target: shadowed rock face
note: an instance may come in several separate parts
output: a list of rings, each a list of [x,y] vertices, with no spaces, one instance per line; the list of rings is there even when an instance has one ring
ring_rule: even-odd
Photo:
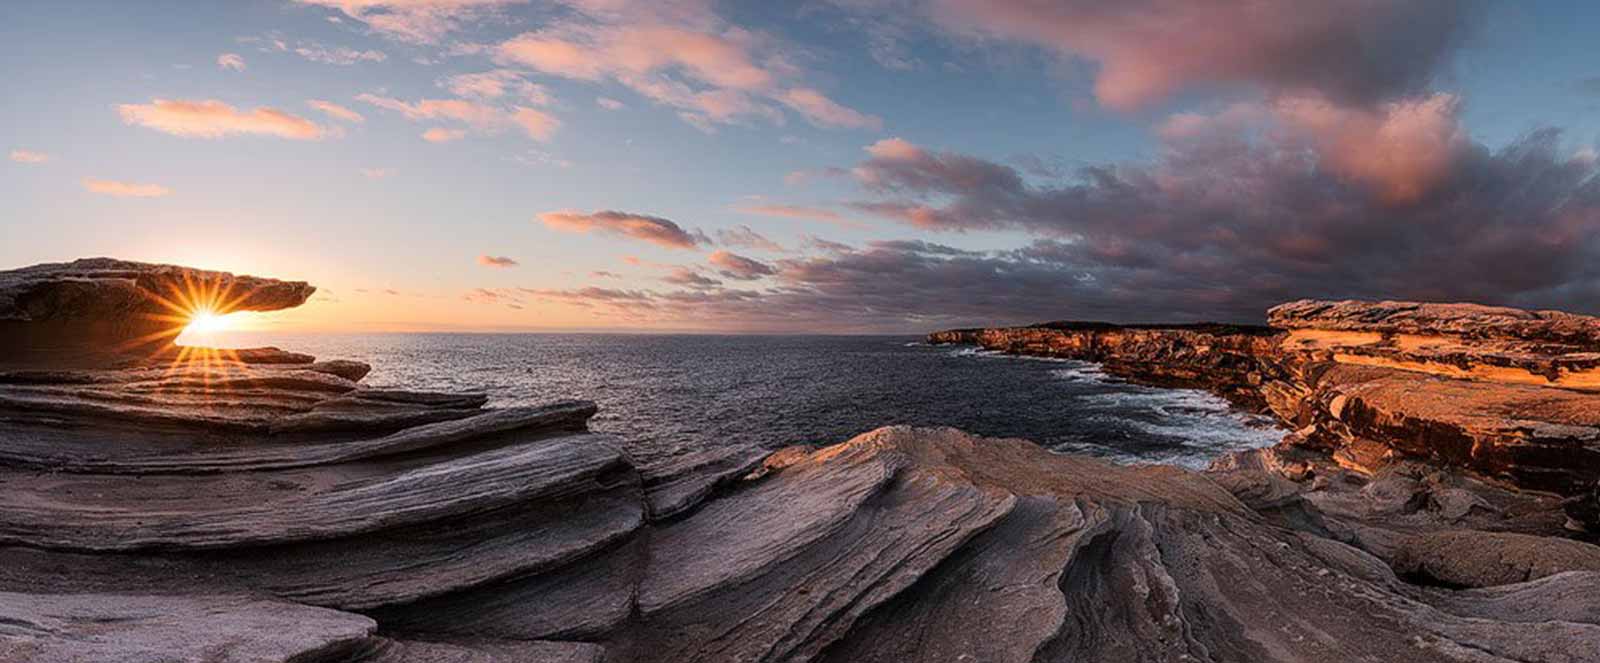
[[[106,359],[125,354],[151,354],[170,344],[185,324],[182,318],[192,313],[195,306],[205,304],[219,314],[241,311],[272,311],[300,306],[316,289],[303,282],[290,282],[181,267],[90,257],[67,263],[42,264],[0,273],[0,360],[16,361],[31,356],[40,362],[81,363],[88,359]]]
[[[1600,547],[1547,536],[1561,525],[1554,496],[1512,491],[1408,461],[1368,476],[1340,466],[1307,443],[1231,456],[1207,474],[1160,466],[1126,467],[1048,452],[1027,441],[977,438],[951,429],[884,428],[823,449],[796,446],[753,461],[748,453],[690,455],[640,468],[615,439],[586,429],[594,404],[567,400],[536,407],[488,409],[483,396],[365,389],[365,366],[264,349],[211,355],[201,364],[137,358],[101,368],[0,369],[0,660],[40,662],[522,663],[844,661],[1577,661],[1600,646]],[[1092,345],[1108,357],[1140,348],[1239,371],[1280,334],[1189,329],[1181,342],[1152,333]],[[1206,379],[1193,365],[1148,371],[1178,379]],[[1227,351],[1226,360],[1207,359],[1201,343]]]

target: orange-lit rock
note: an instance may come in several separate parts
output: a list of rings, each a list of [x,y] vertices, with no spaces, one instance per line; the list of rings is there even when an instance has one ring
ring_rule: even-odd
[[[930,343],[972,343],[999,351],[1103,362],[1112,375],[1159,384],[1174,383],[1207,388],[1245,405],[1270,410],[1297,434],[1296,443],[1324,450],[1346,467],[1371,474],[1398,460],[1413,459],[1469,471],[1522,488],[1550,491],[1570,497],[1573,520],[1600,528],[1600,504],[1592,505],[1600,472],[1600,319],[1558,312],[1533,312],[1476,305],[1304,300],[1276,307],[1268,315],[1274,328],[1240,328],[1215,325],[1121,327],[1096,323],[1050,323],[1030,327],[958,330],[930,334]]]

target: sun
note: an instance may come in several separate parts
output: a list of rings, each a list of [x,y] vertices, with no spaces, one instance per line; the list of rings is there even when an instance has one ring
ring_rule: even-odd
[[[218,333],[230,329],[231,323],[228,316],[208,310],[198,310],[193,313],[184,329],[184,334],[201,335],[208,335]]]

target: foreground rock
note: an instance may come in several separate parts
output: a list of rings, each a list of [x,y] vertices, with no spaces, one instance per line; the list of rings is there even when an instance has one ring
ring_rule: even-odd
[[[982,439],[949,429],[884,428],[824,449],[789,448],[759,459],[746,452],[710,452],[638,465],[619,441],[585,428],[595,406],[581,401],[487,410],[482,396],[375,390],[360,386],[367,367],[267,349],[231,352],[159,351],[71,368],[40,366],[30,345],[17,365],[0,366],[0,660],[354,663],[709,661],[1582,661],[1600,648],[1600,547],[1548,537],[1555,500],[1389,465],[1372,477],[1341,467],[1309,445],[1290,446],[1232,457],[1208,475],[1160,466],[1120,467],[1093,459],[1050,454],[1027,441]],[[91,301],[35,315],[58,325],[110,309]],[[1256,361],[1247,351],[1271,333],[1238,341],[1238,362]],[[1138,343],[1189,353],[1156,335]],[[1182,367],[1150,371],[1204,380]]]

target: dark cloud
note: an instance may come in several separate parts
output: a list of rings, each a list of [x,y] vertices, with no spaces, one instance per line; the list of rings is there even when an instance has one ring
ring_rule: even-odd
[[[941,33],[978,44],[1027,45],[1064,57],[1098,64],[1094,91],[1101,103],[1121,110],[1142,107],[1194,86],[1252,85],[1273,94],[1317,91],[1343,105],[1368,105],[1413,94],[1425,88],[1477,24],[1483,3],[1476,0],[1317,0],[1256,0],[1249,2],[1198,2],[1194,0],[1063,0],[1045,3],[1038,0],[832,0],[850,11],[899,28],[887,38],[901,38],[915,15]]]
[[[1167,129],[1161,158],[1150,164],[1085,167],[1071,177],[1047,182],[1024,178],[1011,166],[891,140],[876,144],[855,171],[871,197],[856,205],[936,233],[993,230],[1019,231],[1033,238],[1013,251],[973,251],[922,240],[885,240],[859,248],[810,237],[804,246],[821,252],[734,272],[731,253],[718,264],[732,275],[766,277],[765,290],[734,290],[711,286],[675,292],[636,292],[625,301],[568,291],[564,298],[641,323],[670,323],[737,330],[804,330],[914,332],[949,326],[1019,323],[1067,318],[1127,321],[1259,321],[1268,306],[1299,297],[1458,300],[1600,313],[1600,168],[1592,157],[1572,154],[1555,130],[1534,131],[1496,151],[1471,141],[1456,126],[1450,98],[1433,97],[1369,111],[1333,106],[1278,105],[1257,110],[1274,123],[1270,131],[1247,130],[1221,116],[1183,118]]]
[[[975,251],[919,240],[887,240],[870,242],[869,247],[883,250],[934,255],[957,256],[978,256],[984,253],[980,251]]]
[[[994,254],[925,252],[915,243],[886,242],[860,250],[826,256],[783,260],[773,264],[773,286],[762,290],[711,288],[668,292],[632,291],[620,298],[616,291],[596,288],[541,292],[551,300],[588,306],[598,314],[633,324],[691,325],[705,328],[752,331],[921,332],[941,327],[1028,322],[1065,317],[1171,320],[1193,319],[1217,296],[1198,287],[1171,292],[1140,293],[1194,304],[1152,314],[1141,298],[1121,289],[1105,289],[1074,266],[1051,258],[1046,251],[1017,251]]]
[[[715,231],[716,242],[722,245],[730,247],[760,250],[778,253],[786,252],[783,246],[744,225],[740,225],[730,229],[719,229]]]
[[[481,255],[477,257],[477,263],[482,266],[494,268],[505,268],[514,267],[519,265],[518,261],[506,256]]]
[[[1535,131],[1496,152],[1466,140],[1454,126],[1447,107],[1395,106],[1391,116],[1374,119],[1370,135],[1351,132],[1347,110],[1334,109],[1339,129],[1325,134],[1313,123],[1310,137],[1279,130],[1271,140],[1226,132],[1190,132],[1167,144],[1164,156],[1152,165],[1112,165],[1084,168],[1074,179],[1032,185],[1011,167],[960,154],[930,151],[899,141],[881,141],[856,170],[863,184],[879,197],[857,203],[857,207],[933,231],[1018,230],[1048,238],[1013,256],[1080,272],[1108,291],[1119,291],[1153,315],[1182,308],[1214,317],[1253,319],[1274,302],[1301,297],[1375,297],[1478,301],[1596,311],[1600,258],[1600,182],[1594,160],[1567,155],[1556,130]],[[1161,293],[1209,292],[1203,299],[1179,300]],[[1303,120],[1290,109],[1286,122]]]
[[[820,237],[807,235],[805,238],[805,247],[831,253],[847,253],[852,252],[856,249],[850,245],[825,239]]]
[[[719,250],[709,256],[708,261],[719,269],[719,273],[725,277],[740,280],[754,280],[777,273],[772,266],[759,261],[723,250]]]
[[[666,276],[661,277],[661,281],[671,284],[693,288],[710,288],[720,286],[720,281],[706,277],[691,269],[682,266],[673,268]]]
[[[694,249],[704,241],[704,236],[696,232],[689,232],[673,221],[661,217],[610,210],[602,210],[587,214],[574,211],[561,211],[541,213],[537,217],[548,227],[562,231],[585,233],[596,230],[656,244],[667,248],[680,249]]]

